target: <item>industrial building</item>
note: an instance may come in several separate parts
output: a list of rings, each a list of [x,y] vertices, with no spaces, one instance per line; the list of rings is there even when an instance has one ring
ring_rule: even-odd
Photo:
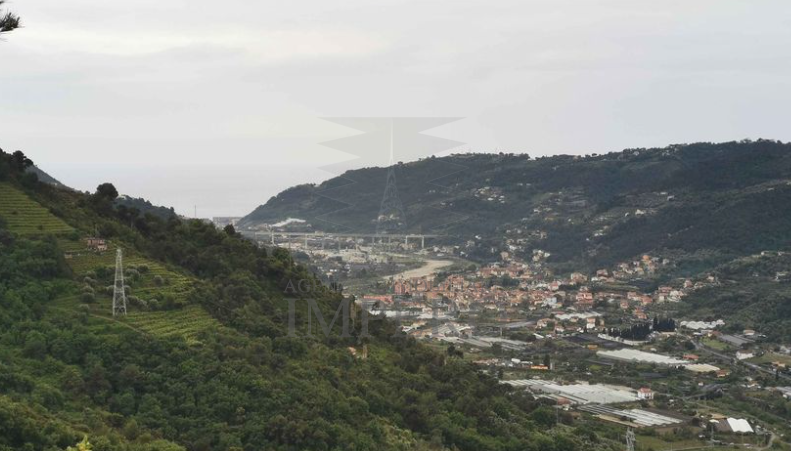
[[[684,368],[690,371],[701,374],[710,373],[715,373],[721,370],[719,367],[713,365],[707,364],[687,364]]]
[[[629,389],[602,385],[579,384],[565,385],[559,385],[549,381],[539,380],[513,380],[511,381],[502,381],[502,383],[516,387],[523,387],[533,392],[555,400],[560,404],[611,404],[633,402],[639,401],[636,392]]]
[[[627,423],[629,426],[638,428],[647,427],[658,427],[681,424],[685,422],[683,419],[666,414],[662,414],[642,409],[633,409],[623,410],[601,405],[587,405],[579,407],[579,410],[587,412],[592,414],[603,420],[616,422],[620,424]]]
[[[636,362],[649,363],[668,366],[681,366],[687,363],[685,361],[667,356],[631,349],[619,349],[621,350],[609,351],[601,351],[597,352],[598,356],[611,359],[630,362]]]

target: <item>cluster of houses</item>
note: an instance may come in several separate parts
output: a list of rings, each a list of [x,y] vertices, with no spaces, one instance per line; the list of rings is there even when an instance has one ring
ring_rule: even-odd
[[[666,258],[653,257],[649,255],[643,255],[640,259],[628,262],[623,262],[617,265],[616,269],[612,272],[605,270],[598,270],[596,276],[599,280],[606,281],[626,280],[654,275],[663,268],[672,264],[670,260]]]
[[[681,301],[691,291],[718,281],[713,277],[705,277],[699,280],[682,280],[672,284],[660,286],[652,292],[623,291],[608,284],[624,267],[612,271],[602,269],[591,275],[578,272],[556,277],[544,267],[542,260],[544,254],[540,250],[536,255],[539,261],[521,261],[503,251],[501,261],[482,266],[474,270],[436,278],[432,276],[390,280],[388,293],[362,296],[362,301],[369,311],[408,320],[404,331],[418,338],[440,338],[473,339],[479,327],[467,327],[463,319],[467,313],[487,324],[493,324],[510,330],[514,324],[522,324],[519,330],[540,339],[590,333],[601,337],[609,335],[607,327],[631,318],[632,322],[646,323],[650,318],[648,311],[653,304]],[[655,271],[661,266],[671,264],[666,260],[646,255],[628,265],[631,271],[639,267],[644,271]],[[683,324],[688,329],[694,329],[695,335],[719,333],[713,329],[723,323],[690,322]],[[720,369],[694,362],[693,355],[685,357],[690,366],[702,372],[712,372]],[[619,321],[605,321],[604,311],[612,313],[620,310]],[[740,349],[736,359],[750,359],[756,356],[746,349]],[[452,327],[436,329],[437,318]],[[719,376],[728,376],[724,370]]]
[[[625,292],[595,288],[604,277],[612,277],[609,271],[601,270],[593,277],[577,272],[563,278],[556,278],[542,270],[541,265],[510,260],[480,267],[474,272],[451,275],[440,281],[427,277],[393,280],[390,286],[390,295],[378,298],[384,304],[391,304],[397,299],[402,307],[437,309],[451,311],[482,311],[489,310],[498,313],[505,322],[510,317],[523,315],[525,311],[547,310],[555,315],[567,312],[591,312],[596,304],[618,305],[620,309],[633,315],[636,320],[649,319],[645,309],[653,303],[678,302],[695,286],[689,279],[681,287],[661,286],[653,293]],[[658,260],[646,255],[642,261],[649,263]]]
[[[479,199],[490,202],[497,202],[503,204],[506,202],[506,197],[499,188],[487,186],[474,190],[474,196]]]
[[[104,252],[108,250],[108,246],[106,240],[102,238],[94,237],[89,237],[85,239],[87,249],[92,250],[98,252]]]
[[[78,250],[71,250],[64,252],[64,258],[68,260],[72,259],[79,256],[83,254],[83,252],[101,253],[105,252],[109,249],[107,241],[105,239],[97,237],[88,237],[84,239],[85,246],[84,250],[76,251]]]

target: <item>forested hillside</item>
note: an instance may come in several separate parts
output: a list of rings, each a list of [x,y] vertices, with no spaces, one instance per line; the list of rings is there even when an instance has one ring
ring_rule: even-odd
[[[35,175],[24,171],[33,163],[22,154],[0,154],[0,389],[0,450],[64,450],[87,437],[94,450],[405,450],[409,449],[508,450],[578,450],[615,449],[579,422],[577,428],[555,423],[556,415],[523,393],[511,392],[457,357],[440,354],[399,335],[391,322],[370,323],[371,338],[359,339],[360,313],[352,311],[354,338],[305,334],[307,312],[299,302],[296,311],[297,337],[290,337],[287,330],[289,302],[282,290],[290,280],[313,279],[284,249],[262,250],[229,229],[222,231],[202,222],[160,217],[115,205],[116,190],[107,183],[88,195],[37,182]],[[115,249],[124,249],[129,300],[129,315],[113,318],[110,309]],[[329,321],[342,297],[321,287],[311,293]],[[85,239],[97,229],[108,249],[87,249]],[[359,358],[367,345],[367,359]]]
[[[702,143],[653,149],[629,149],[619,152],[581,157],[557,156],[534,159],[526,155],[498,154],[471,154],[428,159],[395,166],[399,193],[406,212],[406,232],[442,234],[446,243],[461,245],[470,257],[486,260],[506,249],[528,258],[536,248],[552,253],[549,262],[563,269],[595,269],[612,266],[645,253],[672,258],[680,274],[693,274],[739,257],[769,249],[791,248],[791,213],[787,207],[791,199],[791,144],[762,140],[716,144]],[[386,168],[367,168],[346,173],[319,185],[303,185],[284,191],[246,217],[240,226],[253,228],[290,217],[305,219],[321,230],[334,231],[374,232],[386,178]]]
[[[717,279],[717,283],[702,290],[693,292],[684,302],[683,307],[687,313],[697,318],[715,319],[729,318],[727,328],[734,332],[740,332],[746,329],[759,329],[774,342],[787,343],[791,337],[791,254],[782,252],[765,252],[738,259],[718,267],[712,273]]]

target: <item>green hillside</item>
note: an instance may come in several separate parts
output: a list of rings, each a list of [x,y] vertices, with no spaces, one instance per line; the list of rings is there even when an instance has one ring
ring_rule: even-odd
[[[140,335],[137,339],[146,339],[151,338],[166,339],[177,338],[189,345],[198,345],[202,344],[200,339],[203,334],[211,333],[222,326],[220,322],[209,314],[201,305],[190,305],[179,309],[159,311],[141,311],[132,305],[128,306],[130,311],[126,316],[112,317],[111,298],[93,303],[84,303],[78,294],[54,299],[49,306],[55,314],[68,314],[78,311],[88,315],[93,321],[97,330],[104,330],[109,327],[116,329],[120,327],[135,331]]]
[[[427,159],[395,166],[398,189],[406,214],[405,231],[440,234],[448,244],[462,245],[468,257],[486,261],[511,246],[512,252],[528,259],[536,248],[552,253],[549,262],[562,270],[606,268],[647,253],[673,259],[679,274],[693,274],[745,255],[768,249],[791,249],[791,214],[787,207],[791,201],[791,144],[760,140],[717,144],[701,143],[653,149],[632,149],[600,155],[531,158],[526,155],[500,154],[469,154]],[[282,192],[241,220],[240,227],[254,228],[265,223],[274,223],[290,217],[305,219],[320,231],[375,232],[387,172],[386,168],[366,168],[349,172],[318,185],[302,185]]]
[[[65,234],[71,232],[73,228],[31,199],[21,191],[8,183],[0,182],[0,220],[5,222],[9,230],[15,233],[26,235]]]
[[[126,282],[130,285],[132,289],[130,294],[146,300],[152,299],[163,300],[167,299],[179,302],[185,301],[193,287],[195,280],[188,275],[180,273],[168,268],[164,264],[145,257],[133,250],[126,249],[123,262],[127,278]],[[115,264],[117,245],[111,241],[107,243],[108,251],[98,252],[88,249],[82,240],[74,241],[63,239],[58,241],[59,248],[67,255],[66,262],[75,275],[103,282],[107,285],[112,284]],[[102,287],[102,283],[96,283],[98,288]]]
[[[176,337],[183,338],[187,344],[199,344],[201,335],[215,330],[221,325],[218,321],[207,313],[203,307],[197,306],[190,306],[176,311],[154,312],[135,312],[122,319],[133,327],[153,336],[164,338]]]
[[[679,278],[704,278],[710,273],[721,274],[721,283],[692,293],[682,305],[685,314],[694,318],[725,319],[733,331],[755,327],[769,332],[775,340],[786,342],[791,336],[791,293],[786,280],[776,281],[776,273],[791,273],[788,257],[754,257],[765,251],[791,251],[791,144],[760,140],[716,144],[701,143],[654,149],[632,149],[601,155],[531,158],[525,155],[477,154],[432,158],[396,166],[398,189],[406,211],[408,231],[444,235],[439,241],[459,246],[465,257],[486,262],[497,260],[504,249],[529,261],[535,249],[549,252],[548,267],[558,272],[613,270],[620,262],[631,262],[646,253],[672,262],[654,275],[627,281],[649,290],[663,283],[679,283]],[[284,191],[248,215],[239,226],[252,228],[291,217],[306,219],[314,228],[335,231],[374,232],[387,170],[378,167],[350,171],[319,185],[303,185]],[[770,275],[758,269],[771,260],[776,268]]]
[[[728,318],[726,329],[739,333],[746,329],[760,329],[773,341],[786,343],[791,337],[791,259],[791,254],[785,253],[766,252],[764,253],[740,258],[716,268],[712,273],[717,279],[717,283],[692,293],[685,301],[682,307],[689,316],[698,318],[713,319]]]
[[[332,318],[343,297],[323,287],[283,249],[268,250],[202,222],[160,217],[115,206],[116,189],[104,184],[91,196],[46,185],[23,173],[28,159],[0,153],[0,178],[9,193],[25,191],[27,208],[53,212],[47,221],[60,221],[72,228],[47,228],[31,234],[6,221],[0,222],[0,450],[64,450],[87,437],[96,451],[383,450],[505,450],[564,451],[613,449],[608,438],[597,437],[585,421],[558,425],[554,413],[526,394],[511,391],[460,358],[442,354],[398,334],[395,323],[374,320],[369,326],[370,337],[362,337],[361,313],[351,309],[352,337],[344,339],[336,328],[330,335],[307,335],[308,314],[304,300],[287,298],[283,290],[291,280],[308,280],[316,289],[311,294],[324,318]],[[129,297],[129,315],[112,318],[110,306],[115,248],[124,249]],[[110,248],[103,252],[88,249],[83,239],[98,231]],[[299,304],[294,314],[295,336],[288,331],[291,302]],[[349,348],[370,348],[368,359],[356,358]]]

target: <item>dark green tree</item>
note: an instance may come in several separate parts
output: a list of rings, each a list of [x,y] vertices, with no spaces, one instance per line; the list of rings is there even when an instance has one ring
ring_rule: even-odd
[[[113,201],[117,198],[119,194],[117,190],[112,183],[103,183],[97,187],[95,195],[98,198],[104,200]]]
[[[0,33],[10,32],[20,27],[21,23],[19,16],[9,11],[4,11],[0,9]],[[0,8],[5,2],[5,0],[0,0]]]
[[[13,166],[17,171],[21,173],[34,164],[22,151],[17,150],[11,154],[11,162]]]

